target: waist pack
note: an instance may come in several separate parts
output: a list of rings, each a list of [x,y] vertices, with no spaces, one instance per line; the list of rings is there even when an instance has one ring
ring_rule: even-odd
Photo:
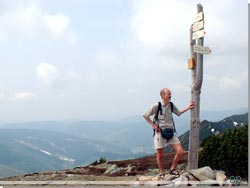
[[[169,140],[174,136],[174,132],[176,132],[174,120],[173,122],[173,128],[160,128],[160,130],[162,137],[168,140]],[[158,116],[159,112],[162,116],[162,113],[161,102],[158,102],[157,114],[156,112],[153,122],[157,124],[159,127],[158,121],[157,123],[158,119]],[[173,104],[174,103],[170,102],[171,112],[173,112]],[[153,135],[154,138],[155,133],[155,129]]]
[[[166,139],[166,140],[170,140],[174,135],[174,130],[171,128],[160,128],[160,130],[162,137]]]

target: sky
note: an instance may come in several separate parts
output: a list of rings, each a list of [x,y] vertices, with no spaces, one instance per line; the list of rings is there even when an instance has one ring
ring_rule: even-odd
[[[187,107],[191,97],[191,72],[187,67],[187,62],[190,57],[189,40],[189,30],[197,11],[197,2],[203,5],[206,34],[204,38],[204,46],[208,46],[213,51],[208,55],[204,55],[203,80],[201,91],[201,110],[228,110],[240,108],[247,108],[248,100],[248,24],[247,0],[202,0],[198,1],[170,0],[73,0],[0,0],[0,47],[1,51],[0,62],[0,122],[36,121],[53,120],[110,120],[140,115],[155,102],[160,101],[159,91],[167,86],[172,92],[172,100],[179,109]]]

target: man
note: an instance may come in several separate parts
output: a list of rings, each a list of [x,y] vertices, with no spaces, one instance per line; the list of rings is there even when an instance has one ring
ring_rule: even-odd
[[[178,109],[173,103],[173,107],[171,111],[171,106],[170,102],[171,98],[171,91],[167,88],[165,88],[161,90],[160,95],[162,99],[161,106],[162,110],[162,114],[158,114],[158,120],[154,123],[149,117],[157,113],[158,105],[158,103],[155,104],[151,106],[148,110],[144,112],[143,116],[146,120],[153,128],[155,130],[154,141],[154,145],[157,152],[157,162],[160,172],[160,177],[164,177],[165,176],[162,159],[163,159],[163,150],[164,146],[169,145],[173,147],[176,153],[174,159],[170,168],[170,174],[175,175],[179,175],[179,173],[176,169],[176,167],[179,161],[183,155],[184,151],[180,142],[177,136],[174,135],[171,139],[167,140],[163,138],[160,131],[160,127],[163,128],[163,127],[168,128],[173,128],[174,123],[173,120],[172,112],[179,116],[190,109],[194,108],[194,102],[191,101],[188,107],[183,109],[184,110],[178,110]]]

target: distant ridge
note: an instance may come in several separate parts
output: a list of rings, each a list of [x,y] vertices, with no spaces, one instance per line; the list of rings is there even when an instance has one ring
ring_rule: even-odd
[[[247,124],[248,122],[248,113],[244,113],[246,114],[236,115],[235,115],[225,118],[222,120],[218,122],[210,122],[206,120],[202,121],[200,127],[200,141],[213,134],[217,134],[222,133],[230,129],[237,128],[238,128]],[[187,131],[179,137],[184,149],[187,150],[188,150],[189,140],[189,131]]]
[[[54,171],[86,165],[103,157],[109,160],[117,160],[134,159],[140,157],[154,154],[152,135],[152,128],[145,122],[142,123],[137,120],[135,122],[131,121],[127,122],[100,122],[79,122],[75,124],[69,124],[65,123],[61,125],[51,121],[49,125],[43,122],[39,122],[39,127],[34,123],[31,124],[34,129],[26,129],[22,126],[28,126],[23,123],[21,127],[15,124],[15,128],[11,127],[0,130],[0,177],[5,177],[42,171]],[[221,133],[233,128],[237,128],[248,123],[248,113],[239,115],[234,115],[223,119],[217,122],[210,122],[206,120],[201,122],[200,131],[200,139],[201,141],[210,135]],[[189,130],[179,137],[185,150],[188,150],[189,138]],[[53,130],[43,130],[49,128]],[[165,151],[169,151],[168,147]],[[85,135],[89,136],[86,139]]]

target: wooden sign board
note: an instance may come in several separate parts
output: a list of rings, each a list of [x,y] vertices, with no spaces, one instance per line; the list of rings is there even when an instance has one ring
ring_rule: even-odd
[[[200,30],[199,30],[193,33],[192,38],[194,40],[205,36],[206,33],[204,29]]]
[[[204,28],[204,22],[202,19],[202,21],[194,23],[192,28],[193,32],[197,31]]]
[[[203,12],[198,13],[195,17],[194,22],[197,22],[203,19]]]
[[[194,45],[194,51],[195,53],[206,54],[210,54],[211,53],[211,49],[208,47],[204,46]]]

